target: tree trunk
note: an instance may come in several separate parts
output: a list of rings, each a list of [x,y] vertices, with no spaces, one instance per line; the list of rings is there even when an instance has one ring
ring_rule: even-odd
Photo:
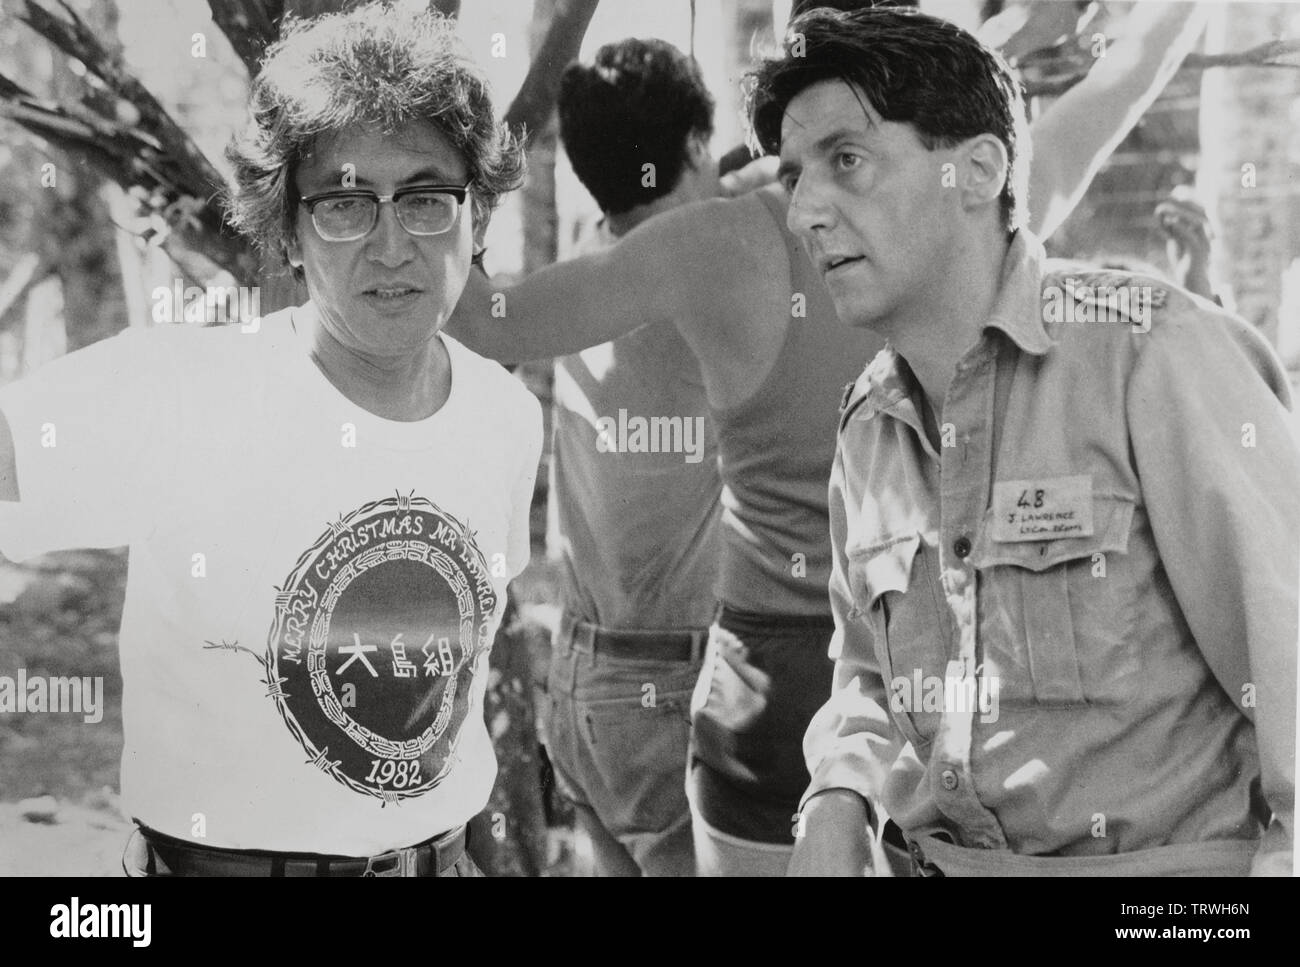
[[[539,131],[552,122],[559,86],[559,80],[565,66],[578,56],[583,38],[599,0],[535,0],[530,45],[531,58],[529,70],[519,91],[506,112],[504,119],[514,130]]]
[[[31,225],[61,284],[63,305],[62,320],[50,319],[44,324],[54,326],[62,325],[67,335],[62,344],[69,353],[118,332],[127,325],[121,273],[118,265],[115,232],[103,190],[107,183],[103,175],[85,160],[55,150],[54,187],[40,191],[39,210]],[[112,2],[82,3],[77,10],[108,46],[115,43],[118,11]],[[55,56],[49,82],[50,94],[58,101],[75,101],[83,86],[62,56]]]
[[[519,612],[512,597],[491,654],[491,674],[485,710],[498,758],[499,776],[488,807],[471,826],[472,856],[488,875],[540,875],[547,864],[547,829],[541,779],[542,769],[537,721],[534,664],[543,663],[550,650],[548,630]],[[528,173],[524,188],[524,269],[528,273],[555,261],[557,244],[554,176],[555,142],[553,101],[545,123],[534,113],[528,152]],[[533,56],[548,39],[554,44],[553,19],[556,13],[556,0],[535,0],[530,42]],[[543,400],[543,412],[549,415],[550,363],[521,366],[525,381]],[[535,546],[544,528],[544,514],[534,513],[531,528]],[[534,504],[544,506],[544,485]],[[538,479],[545,480],[545,458]]]

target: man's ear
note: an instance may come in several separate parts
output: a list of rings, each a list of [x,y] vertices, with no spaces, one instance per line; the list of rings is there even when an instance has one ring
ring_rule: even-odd
[[[688,162],[694,170],[716,169],[716,163],[712,157],[707,137],[693,133],[687,140],[687,146]]]
[[[482,260],[486,251],[485,238],[489,222],[489,217],[485,217],[481,220],[475,218],[471,235],[472,251],[471,264],[482,268]]]
[[[971,209],[998,202],[1009,175],[1009,160],[1006,147],[1000,139],[991,134],[980,134],[968,139],[959,146],[954,155],[958,158],[959,175],[957,182],[964,208]]]

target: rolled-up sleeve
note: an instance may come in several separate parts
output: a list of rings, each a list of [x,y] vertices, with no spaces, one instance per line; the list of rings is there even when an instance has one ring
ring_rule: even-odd
[[[875,825],[887,777],[901,743],[889,717],[885,684],[875,654],[869,626],[856,610],[848,578],[846,546],[850,519],[855,517],[860,498],[847,483],[843,459],[843,438],[836,452],[829,489],[829,505],[833,563],[829,589],[835,629],[828,654],[836,662],[831,697],[812,719],[804,738],[804,754],[812,781],[801,803],[826,790],[838,788],[854,791],[867,801]]]
[[[1157,319],[1132,373],[1126,404],[1133,451],[1156,543],[1174,594],[1205,660],[1226,692],[1255,726],[1263,795],[1273,815],[1255,857],[1253,873],[1291,873],[1292,866],[1296,738],[1297,626],[1300,608],[1300,459],[1286,376],[1270,348],[1248,324],[1231,317],[1198,313],[1188,318]]]

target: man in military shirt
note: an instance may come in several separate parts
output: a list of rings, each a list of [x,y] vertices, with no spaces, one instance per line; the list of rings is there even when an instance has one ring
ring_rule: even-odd
[[[803,802],[793,873],[883,873],[882,827],[892,819],[915,873],[952,875],[1287,874],[1292,868],[1300,457],[1291,431],[1289,386],[1272,350],[1249,325],[1203,300],[1152,279],[1045,262],[1041,245],[1021,225],[1027,146],[1020,95],[1002,60],[954,25],[908,11],[869,10],[854,14],[812,13],[791,27],[800,49],[761,67],[752,107],[756,137],[781,159],[779,178],[790,195],[789,221],[821,271],[841,317],[890,340],[853,386],[842,412],[831,489],[834,691],[807,731],[805,749],[812,780]]]

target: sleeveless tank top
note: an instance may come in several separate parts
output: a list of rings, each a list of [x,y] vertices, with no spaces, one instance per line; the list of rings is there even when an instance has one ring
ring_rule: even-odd
[[[884,344],[884,339],[868,331],[851,329],[839,320],[823,281],[796,238],[785,228],[785,199],[778,186],[768,186],[737,200],[765,207],[786,243],[791,279],[791,297],[772,311],[780,316],[773,323],[786,326],[786,337],[777,361],[757,392],[739,406],[711,410],[717,430],[723,488],[721,529],[723,544],[719,596],[726,605],[737,610],[792,615],[830,615],[828,588],[831,566],[828,508],[828,485],[835,451],[838,409],[846,384],[852,383]],[[807,309],[805,318],[796,313],[801,300]]]
[[[717,534],[720,511],[716,440],[697,361],[673,324],[665,323],[641,328],[615,340],[557,360],[555,371],[551,481],[552,530],[548,542],[561,559],[562,598],[566,609],[581,619],[618,630],[649,630],[708,627],[715,609],[714,585],[720,549]],[[613,244],[614,239],[605,234],[590,247]]]

